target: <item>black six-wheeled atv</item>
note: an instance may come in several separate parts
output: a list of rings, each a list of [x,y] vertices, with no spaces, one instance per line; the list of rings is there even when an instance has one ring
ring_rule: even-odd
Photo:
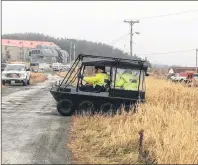
[[[147,66],[148,66],[146,62],[141,60],[135,60],[131,58],[114,58],[106,56],[99,56],[79,54],[76,60],[64,78],[59,84],[52,87],[50,91],[54,98],[57,102],[57,109],[60,114],[64,116],[68,116],[73,114],[75,112],[89,111],[90,113],[103,112],[110,112],[114,111],[118,109],[122,106],[127,107],[134,105],[138,102],[145,102],[145,77],[147,74]],[[105,86],[106,90],[100,91],[100,89],[90,90],[92,91],[86,90],[82,90],[83,82],[79,75],[83,75],[89,66],[89,69],[91,65],[92,67],[97,66],[105,66],[109,71],[108,73],[111,79],[107,80]],[[130,69],[135,72],[139,79],[138,90],[132,91],[134,90],[126,90],[115,87],[116,76],[117,77],[119,73],[118,70],[121,69]]]

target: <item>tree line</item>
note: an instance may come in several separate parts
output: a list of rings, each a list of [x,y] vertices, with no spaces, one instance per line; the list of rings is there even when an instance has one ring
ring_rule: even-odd
[[[98,55],[107,54],[107,55],[112,57],[115,56],[126,56],[130,54],[126,53],[125,53],[121,50],[117,48],[113,48],[113,47],[103,43],[99,42],[100,43],[94,42],[92,42],[84,40],[70,39],[65,38],[67,37],[61,38],[57,38],[42,34],[38,33],[15,33],[11,34],[3,34],[2,37],[4,39],[26,40],[35,41],[41,41],[52,42],[54,43],[62,49],[68,51],[66,52],[70,52],[70,42],[71,42],[76,45],[76,53],[77,55],[81,53],[88,54]]]
[[[120,57],[129,56],[129,54],[124,52],[121,50],[112,46],[99,42],[94,42],[83,40],[73,39],[69,39],[65,37],[59,38],[54,37],[47,35],[46,35],[39,33],[32,33],[28,32],[30,33],[20,33],[4,34],[2,35],[2,39],[8,39],[21,40],[40,41],[52,42],[58,46],[63,50],[67,51],[69,54],[70,50],[70,43],[72,42],[76,47],[76,52],[75,54],[77,55],[81,53],[85,54],[98,55],[107,55],[111,57]],[[136,56],[135,58],[138,59],[142,59]],[[72,59],[74,58],[72,52]]]

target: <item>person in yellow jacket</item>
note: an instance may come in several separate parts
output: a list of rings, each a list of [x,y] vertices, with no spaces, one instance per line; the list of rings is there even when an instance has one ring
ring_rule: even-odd
[[[91,91],[92,89],[90,88],[92,88],[94,89],[92,90],[101,88],[103,92],[104,91],[106,90],[104,89],[106,84],[105,80],[108,79],[109,81],[109,76],[105,71],[105,66],[96,66],[95,69],[95,76],[85,77],[81,75],[80,78],[81,78],[90,86],[85,86],[80,89],[84,89],[82,90],[87,89]]]
[[[138,78],[134,75],[133,74],[131,70],[130,69],[126,69],[124,73],[121,75],[120,76],[119,80],[116,81],[115,86],[118,87],[123,88],[125,90],[132,90],[137,91],[138,89],[139,82]]]

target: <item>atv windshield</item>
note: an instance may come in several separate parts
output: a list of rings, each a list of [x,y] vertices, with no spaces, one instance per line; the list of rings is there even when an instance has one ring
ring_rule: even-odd
[[[24,71],[25,70],[25,66],[23,65],[7,65],[5,69],[5,71]]]
[[[145,91],[145,71],[142,70],[132,69],[113,68],[112,70],[112,74],[111,89],[120,89],[124,90],[139,91]]]

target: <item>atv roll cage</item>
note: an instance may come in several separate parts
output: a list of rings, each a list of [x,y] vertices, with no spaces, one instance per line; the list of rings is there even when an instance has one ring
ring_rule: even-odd
[[[147,68],[146,61],[130,59],[122,58],[118,58],[102,56],[87,55],[83,54],[79,54],[77,58],[62,81],[59,85],[58,91],[60,88],[64,88],[64,89],[73,84],[76,79],[77,79],[77,86],[76,91],[80,90],[78,89],[80,80],[78,77],[79,73],[83,74],[86,66],[101,66],[110,67],[110,84],[112,80],[112,69],[113,67],[116,68],[116,72],[118,68],[128,69],[132,68],[135,69],[140,70],[140,75],[143,70],[146,74]],[[116,74],[114,76],[114,82],[116,79]],[[102,59],[100,60],[94,60],[96,59]],[[74,73],[73,75],[74,71],[76,71],[75,74]],[[139,79],[140,81],[140,77],[139,75]],[[78,65],[79,67],[77,70]],[[85,60],[86,58],[87,60],[87,61]],[[139,86],[138,89],[139,91]]]
[[[50,91],[53,96],[58,103],[57,108],[62,115],[66,115],[71,114],[74,109],[82,110],[82,107],[87,106],[92,109],[104,109],[109,106],[118,107],[123,104],[128,106],[137,102],[144,102],[145,100],[145,84],[145,76],[147,76],[147,70],[148,66],[146,61],[141,60],[137,59],[137,60],[130,57],[125,58],[102,56],[79,54],[77,58],[61,82],[57,85],[52,87]],[[105,68],[109,68],[109,74],[108,72],[110,78],[107,82],[106,91],[83,91],[79,88],[82,86],[82,80],[79,75],[84,75],[86,67],[93,67],[96,66],[105,66]],[[129,90],[119,89],[115,87],[116,78],[119,69],[129,69],[137,71],[138,77],[138,89],[134,91],[135,90]],[[65,108],[66,105],[69,105],[73,108]],[[74,81],[76,84],[74,87]]]

